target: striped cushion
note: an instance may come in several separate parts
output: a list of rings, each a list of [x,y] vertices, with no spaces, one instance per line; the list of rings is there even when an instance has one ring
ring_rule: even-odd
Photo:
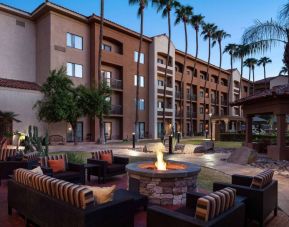
[[[211,202],[208,198],[202,197],[197,200],[196,211],[195,217],[198,219],[205,221],[209,221],[212,215],[212,211]]]
[[[7,158],[10,157],[14,157],[16,155],[17,151],[16,149],[1,148],[0,153],[0,161],[7,161]]]
[[[111,150],[101,150],[103,151],[98,151],[90,153],[92,154],[92,159],[101,160],[101,154],[111,154],[113,158],[113,151]]]
[[[29,186],[31,183],[31,179],[34,174],[34,173],[26,169],[19,168],[14,171],[14,177],[15,181],[22,184],[27,185]]]
[[[68,162],[67,154],[62,154],[60,155],[53,155],[42,157],[40,158],[40,162],[41,166],[42,166],[48,167],[49,165],[48,164],[48,160],[55,160],[64,159],[67,166]]]
[[[273,177],[274,173],[274,171],[270,169],[268,169],[260,173],[253,177],[252,183],[251,184],[251,188],[256,188],[261,189],[265,187],[272,182]]]

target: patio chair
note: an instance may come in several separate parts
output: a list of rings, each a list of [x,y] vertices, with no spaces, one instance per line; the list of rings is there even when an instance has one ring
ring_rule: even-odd
[[[260,226],[264,226],[264,221],[273,210],[276,217],[278,206],[278,182],[272,179],[273,175],[273,171],[267,170],[259,174],[254,177],[245,176],[241,175],[232,175],[232,184],[222,183],[218,182],[213,184],[214,190],[219,190],[226,187],[231,187],[237,189],[237,195],[247,197],[246,206],[246,215],[248,219],[255,220],[259,222]]]
[[[236,197],[232,189],[226,189],[226,190],[215,192],[210,194],[206,196],[205,194],[196,192],[191,192],[187,193],[186,206],[178,209],[174,211],[161,207],[157,206],[153,206],[148,208],[147,219],[147,227],[154,227],[158,226],[175,227],[177,226],[182,227],[194,227],[205,226],[224,227],[226,226],[243,227],[245,223],[245,206],[243,202],[242,198]]]
[[[68,162],[68,158],[66,154],[62,155],[50,155],[45,157],[41,157],[40,160],[40,165],[44,174],[47,175],[51,176],[55,178],[67,181],[73,183],[79,183],[84,185],[85,183],[85,170],[84,165],[80,164],[76,164],[70,163]],[[53,170],[49,166],[48,160],[57,160],[59,159],[64,159],[65,163],[65,171],[56,173],[53,173]]]
[[[92,158],[87,159],[87,163],[100,165],[102,167],[97,170],[96,169],[89,172],[90,175],[97,176],[104,182],[106,178],[126,173],[126,171],[125,166],[129,163],[129,159],[127,158],[122,157],[114,156],[112,150],[104,150],[106,151],[102,151],[92,152]]]

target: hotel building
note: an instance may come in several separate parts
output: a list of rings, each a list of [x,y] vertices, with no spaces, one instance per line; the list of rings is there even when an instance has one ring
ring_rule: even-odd
[[[50,124],[39,122],[33,107],[36,101],[42,98],[40,87],[46,80],[49,75],[50,70],[57,69],[63,66],[67,66],[67,74],[76,85],[84,85],[88,87],[97,83],[97,71],[99,24],[100,19],[97,15],[85,16],[50,2],[42,4],[31,13],[26,12],[0,3],[0,50],[0,110],[5,111],[14,111],[22,122],[18,123],[13,122],[13,131],[27,132],[28,125],[36,125],[43,134],[47,129],[50,135],[62,135],[66,141],[72,141],[72,133],[70,125],[65,122]],[[190,127],[190,100],[192,96],[193,120],[193,131],[194,135],[202,133],[203,123],[203,112],[206,112],[206,126],[209,121],[209,113],[218,113],[222,116],[228,116],[235,115],[241,117],[243,111],[227,106],[227,98],[234,102],[240,89],[238,70],[234,70],[232,81],[230,71],[222,69],[219,82],[217,78],[218,66],[210,65],[209,75],[206,77],[206,62],[198,58],[195,72],[193,73],[194,57],[188,54],[187,67],[184,69],[184,53],[177,49],[172,42],[168,70],[168,84],[166,96],[167,100],[165,112],[166,120],[165,128],[169,134],[171,129],[179,130],[181,118],[184,135],[188,135]],[[112,89],[111,101],[112,107],[111,113],[105,117],[105,132],[108,140],[115,140],[130,139],[134,129],[135,109],[136,73],[139,38],[140,34],[106,19],[104,25],[103,57],[101,70],[103,79],[105,79]],[[141,61],[139,80],[140,84],[139,114],[139,133],[141,138],[155,138],[159,137],[162,124],[163,89],[168,39],[165,34],[152,37],[144,36],[142,52],[140,57]],[[79,119],[77,129],[77,137],[79,141],[95,140],[98,134],[98,122],[84,117]],[[243,96],[248,90],[248,81],[243,80]],[[184,70],[183,88],[183,95],[180,91],[181,81],[181,75]],[[182,100],[184,109],[182,117],[180,115],[180,104]],[[190,83],[193,75],[193,81],[192,94],[190,90]],[[205,79],[207,79],[207,89],[204,90]],[[216,83],[218,83],[218,92],[216,92]],[[219,98],[216,105],[215,98]],[[204,96],[206,101],[204,106]]]

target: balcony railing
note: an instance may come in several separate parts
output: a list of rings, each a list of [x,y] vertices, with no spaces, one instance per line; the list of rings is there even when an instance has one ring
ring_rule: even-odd
[[[180,111],[176,111],[175,113],[175,117],[180,117],[181,116],[181,112]]]
[[[186,114],[187,118],[192,118],[190,117],[194,118],[197,118],[197,113],[195,112],[189,113],[191,112],[187,112]],[[191,117],[191,115],[192,115],[192,116]]]
[[[221,105],[222,105],[226,106],[227,104],[227,100],[221,100]]]
[[[122,115],[123,111],[123,109],[121,105],[112,105],[111,108],[110,114],[113,115]]]
[[[187,94],[187,99],[189,102],[192,98],[192,101],[196,101],[197,100],[197,96],[194,94]]]
[[[123,89],[123,85],[122,80],[115,79],[111,79],[110,82],[110,87],[113,89]]]
[[[179,91],[175,91],[175,97],[176,99],[180,99],[181,97],[181,92]]]

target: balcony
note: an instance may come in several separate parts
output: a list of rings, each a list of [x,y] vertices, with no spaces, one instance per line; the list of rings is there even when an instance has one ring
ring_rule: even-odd
[[[110,114],[113,115],[122,115],[123,109],[121,105],[112,105],[111,108]]]
[[[192,98],[192,101],[197,101],[197,95],[193,94],[187,94],[187,101],[190,101]]]
[[[175,117],[178,118],[182,117],[181,116],[181,112],[180,111],[176,111],[175,113]]]
[[[175,91],[175,99],[181,99],[181,92],[179,91]]]
[[[227,106],[228,102],[227,104],[227,100],[221,100],[221,105],[226,106]]]
[[[122,90],[123,89],[123,85],[122,80],[115,79],[111,79],[110,82],[110,87],[113,89]]]

